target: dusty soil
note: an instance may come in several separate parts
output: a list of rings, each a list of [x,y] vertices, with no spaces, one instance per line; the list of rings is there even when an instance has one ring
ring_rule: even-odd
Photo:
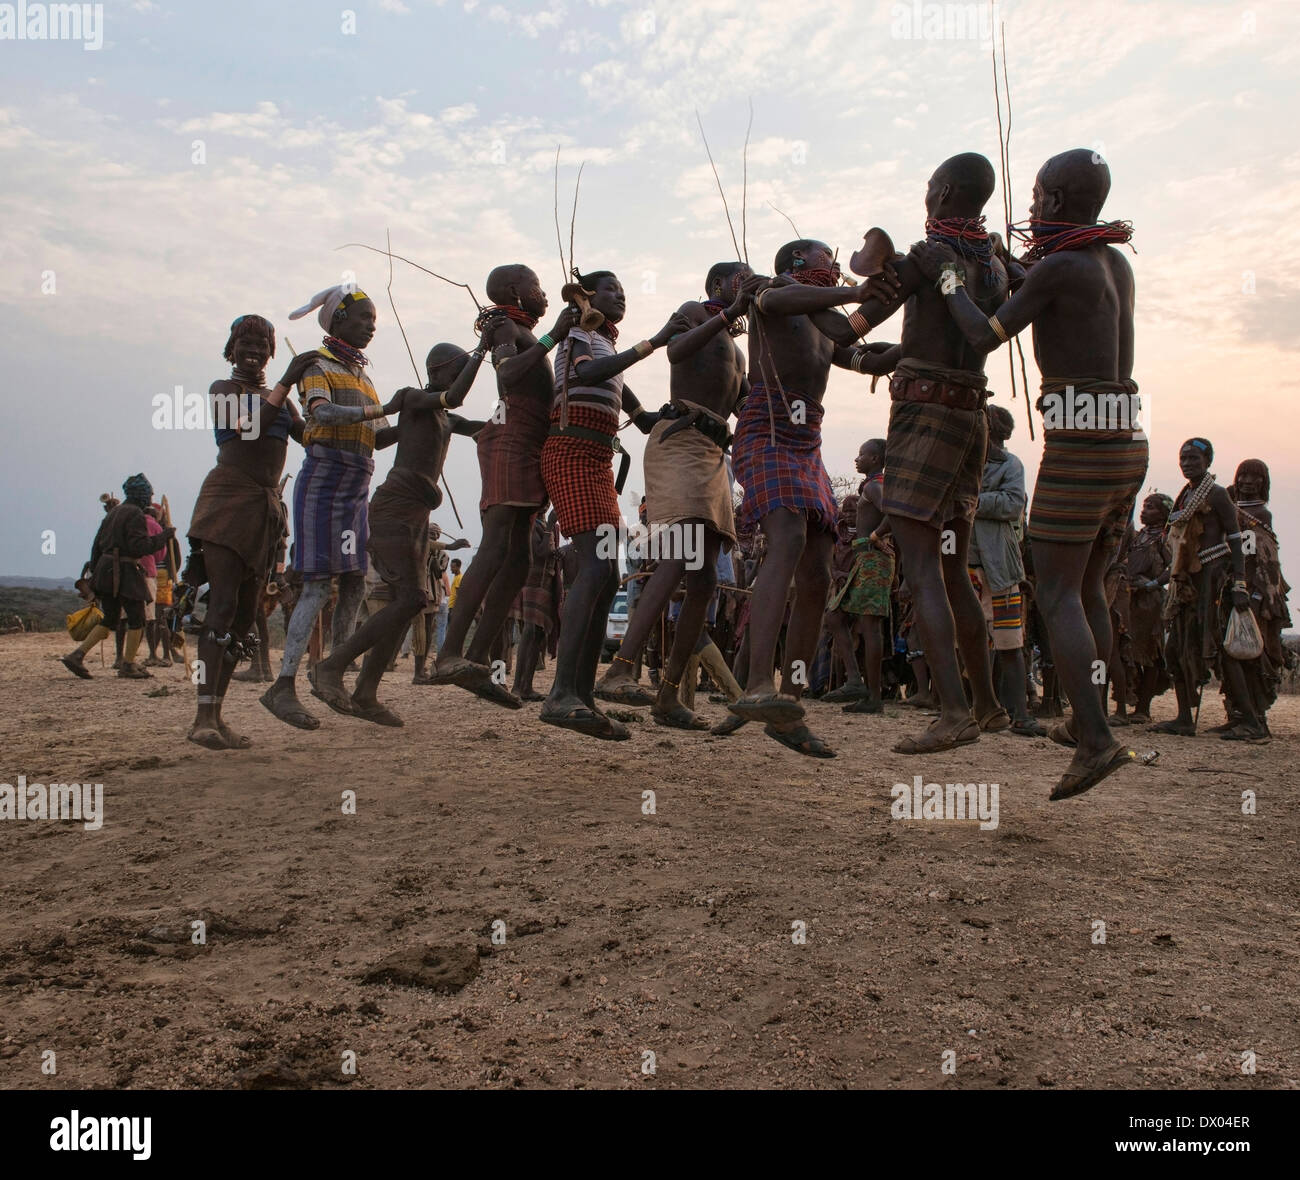
[[[824,763],[790,754],[751,726],[729,740],[665,731],[643,720],[629,743],[603,743],[562,733],[453,689],[412,687],[407,661],[384,687],[408,727],[385,731],[311,705],[324,721],[315,734],[287,729],[258,705],[254,685],[234,685],[227,720],[257,741],[250,752],[207,752],[184,741],[194,697],[181,669],[159,671],[154,682],[119,681],[109,673],[78,682],[55,662],[69,644],[59,635],[0,639],[0,782],[104,782],[106,823],[94,832],[73,821],[0,823],[0,1085],[7,1087],[793,1087],[1294,1087],[1300,1085],[1296,779],[1300,698],[1284,697],[1271,717],[1276,740],[1261,746],[1130,733],[1136,749],[1160,749],[1156,766],[1129,769],[1076,801],[1046,802],[1065,753],[1047,741],[988,736],[971,749],[910,761],[888,750],[919,723],[911,709],[868,718],[813,703],[813,726],[841,751]],[[998,781],[1000,827],[891,819],[890,788],[918,773],[931,780]],[[1207,691],[1202,726],[1223,720],[1217,697]],[[57,1075],[41,1073],[43,1051],[56,1051]],[[1258,814],[1242,814],[1244,790],[1256,792]],[[206,922],[206,945],[191,942],[192,922]],[[345,790],[357,792],[356,815],[342,814]],[[643,814],[643,790],[655,791],[656,814]]]

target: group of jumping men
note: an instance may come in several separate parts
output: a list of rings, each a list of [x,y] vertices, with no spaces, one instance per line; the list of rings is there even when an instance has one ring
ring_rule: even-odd
[[[963,747],[1013,724],[994,689],[984,611],[968,573],[967,557],[988,449],[986,357],[1028,327],[1042,380],[1045,444],[1028,524],[1038,604],[1072,714],[1064,734],[1074,753],[1050,798],[1081,794],[1134,758],[1112,731],[1092,671],[1113,649],[1104,578],[1115,557],[1115,521],[1128,519],[1148,468],[1147,440],[1138,428],[1101,428],[1100,404],[1132,397],[1134,279],[1122,251],[1132,227],[1098,220],[1112,181],[1105,161],[1082,148],[1050,158],[1037,174],[1022,258],[983,226],[996,175],[982,154],[958,154],[937,167],[926,188],[924,238],[903,255],[880,229],[868,233],[851,266],[862,282],[846,283],[827,244],[802,238],[779,248],[770,278],[734,261],[708,270],[703,300],[684,302],[652,337],[618,350],[626,293],[613,271],[576,272],[550,331],[534,335],[549,302],[535,271],[519,263],[491,271],[472,352],[444,342],[428,352],[426,387],[400,389],[384,403],[366,373],[377,309],[355,286],[327,288],[289,318],[315,313],[325,336],[317,350],[297,355],[272,390],[263,375],[276,347],[272,324],[253,314],[235,320],[224,352],[233,372],[210,391],[241,412],[217,432],[218,463],[203,482],[188,534],[211,588],[198,650],[198,711],[189,737],[215,749],[249,745],[221,719],[222,702],[287,521],[278,489],[290,437],[307,452],[293,489],[293,564],[304,582],[286,629],[283,665],[261,702],[286,724],[312,730],[320,724],[296,696],[297,671],[318,615],[337,584],[331,654],[309,671],[312,693],[335,711],[385,725],[403,724],[376,696],[379,681],[428,596],[429,513],[441,503],[440,477],[452,434],[475,438],[482,477],[482,543],[461,584],[432,677],[508,707],[519,707],[488,657],[529,574],[535,524],[550,502],[575,555],[576,573],[565,595],[552,684],[539,720],[606,741],[628,739],[629,729],[598,706],[596,675],[618,577],[619,494],[612,468],[622,414],[647,437],[644,477],[649,528],[700,530],[703,560],[663,553],[638,602],[638,613],[655,620],[684,579],[685,596],[652,708],[655,721],[682,729],[708,728],[679,699],[682,675],[698,646],[715,585],[718,550],[736,543],[730,474],[743,486],[739,525],[762,530],[766,553],[752,588],[745,684],[729,707],[732,729],[757,721],[769,737],[808,757],[835,756],[809,728],[801,699],[827,608],[838,507],[821,454],[823,399],[831,366],[889,380],[891,407],[883,456],[864,485],[859,536],[874,549],[885,537],[903,565],[939,716],[894,749],[909,756]],[[1202,513],[1201,542],[1226,545],[1233,607],[1245,610],[1240,531],[1220,524],[1212,482],[1179,511]],[[625,378],[628,370],[661,347],[670,360],[670,400],[658,412],[644,409]],[[500,399],[489,420],[470,420],[457,412],[489,356]],[[391,590],[391,601],[354,630],[369,556]],[[902,308],[899,344],[859,342]],[[394,466],[371,497],[374,451],[396,444]],[[633,660],[622,651],[604,688],[616,687]],[[1069,397],[1067,418],[1050,417],[1048,399]],[[777,641],[784,626],[782,681],[775,681]],[[359,658],[360,671],[349,693],[342,675]],[[299,387],[302,413],[288,398]]]

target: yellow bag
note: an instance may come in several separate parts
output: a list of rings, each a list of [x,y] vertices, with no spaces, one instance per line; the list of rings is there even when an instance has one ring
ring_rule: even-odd
[[[66,628],[70,636],[74,641],[81,642],[90,634],[92,630],[102,622],[104,616],[96,604],[92,603],[87,606],[66,616]]]

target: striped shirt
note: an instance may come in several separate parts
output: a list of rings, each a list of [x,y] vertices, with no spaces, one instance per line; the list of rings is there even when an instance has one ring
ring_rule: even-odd
[[[305,413],[304,447],[319,444],[370,457],[374,452],[376,431],[388,427],[385,417],[350,424],[325,426],[315,422],[311,407],[323,399],[333,404],[354,407],[381,403],[372,384],[361,368],[349,365],[323,346],[319,348],[320,359],[307,370],[299,385]]]
[[[611,415],[617,420],[621,411],[623,384],[623,374],[617,374],[600,385],[585,385],[581,383],[582,370],[587,361],[581,357],[569,376],[568,400],[572,404],[583,404]],[[586,345],[594,361],[615,355],[616,349],[606,336],[599,332],[589,332],[575,327],[557,346],[555,358],[554,407],[560,406],[565,370],[569,362],[571,342],[576,341]]]

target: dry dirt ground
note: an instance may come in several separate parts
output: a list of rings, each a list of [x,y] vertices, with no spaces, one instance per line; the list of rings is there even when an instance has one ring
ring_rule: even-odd
[[[1267,746],[1134,734],[1134,748],[1161,750],[1157,765],[1131,768],[1076,801],[1046,802],[1065,755],[1047,741],[991,735],[969,749],[909,762],[889,747],[919,721],[910,709],[871,718],[812,703],[814,727],[840,749],[839,759],[821,763],[787,752],[751,726],[729,740],[667,731],[643,721],[622,745],[567,735],[456,690],[411,686],[409,661],[384,686],[407,728],[385,731],[311,705],[324,721],[315,734],[288,729],[259,707],[253,685],[234,685],[227,719],[257,741],[250,752],[207,752],[184,741],[194,697],[180,668],[134,683],[103,674],[77,681],[56,664],[67,638],[31,634],[0,639],[0,782],[103,782],[106,820],[97,832],[72,821],[0,823],[0,1086],[37,1087],[1292,1087],[1300,1086],[1296,778],[1300,698],[1281,699]],[[890,788],[920,772],[927,781],[997,781],[1000,826],[891,819]],[[376,981],[363,978],[393,954],[409,961]],[[1223,720],[1219,700],[1207,691],[1203,727]],[[342,792],[356,791],[356,815],[342,814]],[[1257,814],[1243,815],[1243,791],[1256,792]],[[643,814],[643,790],[655,791],[655,815]],[[193,922],[205,922],[206,944],[192,943]]]

